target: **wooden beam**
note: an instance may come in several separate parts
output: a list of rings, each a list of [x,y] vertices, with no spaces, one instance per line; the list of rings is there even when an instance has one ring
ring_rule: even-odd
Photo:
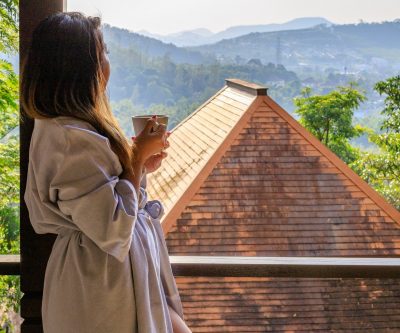
[[[232,277],[290,277],[313,278],[400,278],[400,258],[366,258],[310,257],[223,257],[197,256],[170,256],[170,260],[173,272],[175,276],[209,276]]]
[[[20,256],[18,255],[0,255],[0,275],[20,275]]]
[[[24,196],[29,158],[29,149],[30,141],[33,129],[33,121],[23,117],[21,111],[20,132],[20,172],[21,176],[20,189],[20,217],[21,263],[20,267],[21,279],[21,290],[24,294],[21,304],[21,313],[24,320],[21,326],[21,333],[29,333],[42,332],[41,318],[37,316],[24,315],[33,311],[26,309],[24,298],[29,299],[42,292],[46,265],[55,237],[52,235],[37,235],[34,231],[30,223],[28,211],[24,201]],[[20,43],[19,56],[21,70],[31,42],[32,32],[39,22],[49,15],[64,10],[66,4],[66,0],[20,0],[19,5],[20,18],[19,16]],[[34,313],[40,313],[41,299],[34,305],[37,307]]]

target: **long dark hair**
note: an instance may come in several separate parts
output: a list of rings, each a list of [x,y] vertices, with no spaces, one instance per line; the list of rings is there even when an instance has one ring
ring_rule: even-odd
[[[97,17],[87,17],[79,12],[59,12],[49,16],[40,22],[34,31],[30,48],[22,69],[21,90],[21,104],[27,116],[31,118],[50,118],[60,116],[71,116],[88,122],[101,134],[109,139],[112,149],[118,156],[124,170],[131,169],[131,147],[112,112],[104,87],[105,81],[102,69],[102,53],[106,51],[101,28],[101,19]]]

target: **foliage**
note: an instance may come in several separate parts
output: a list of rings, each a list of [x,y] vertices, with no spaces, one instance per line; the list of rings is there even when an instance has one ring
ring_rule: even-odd
[[[124,99],[118,102],[111,102],[112,109],[118,120],[123,130],[128,137],[134,135],[131,116],[142,114],[164,114],[169,116],[168,129],[169,130],[173,129],[177,125],[186,117],[192,113],[201,103],[201,101],[207,100],[211,96],[212,92],[205,91],[204,97],[200,97],[199,100],[193,101],[183,97],[178,100],[173,106],[167,106],[163,104],[153,104],[146,108],[142,106],[134,105],[130,99]]]
[[[4,59],[0,59],[0,171],[0,254],[19,253],[19,142],[18,138],[14,133],[19,121],[18,114],[18,78],[13,69],[11,64]],[[13,55],[18,51],[18,0],[4,0],[0,2],[0,54]],[[1,327],[7,327],[13,329],[15,324],[9,316],[10,311],[19,312],[19,302],[21,295],[19,284],[19,277],[15,276],[0,276],[0,323]]]
[[[14,72],[11,64],[1,59],[0,60],[0,110],[10,110],[7,112],[0,112],[0,139],[4,137],[7,133],[18,125],[18,114],[17,110],[18,90],[18,78]]]
[[[0,254],[6,254],[11,253],[15,254],[19,253],[19,207],[18,205],[19,197],[19,141],[15,136],[11,136],[5,143],[0,143],[0,170],[2,171],[0,175],[0,232],[1,236],[0,241]]]
[[[182,98],[187,99],[189,103],[200,101],[204,96],[208,96],[223,86],[226,78],[237,78],[269,85],[270,82],[279,81],[284,83],[298,80],[295,73],[287,70],[282,66],[276,66],[272,63],[267,65],[237,64],[222,65],[218,63],[202,64],[175,63],[168,53],[161,57],[148,57],[143,51],[133,47],[121,47],[112,40],[106,40],[110,51],[110,61],[112,65],[111,75],[109,84],[110,90],[110,100],[119,101],[125,99],[130,99],[134,105],[148,107],[152,104],[161,104],[170,107]]]
[[[380,81],[375,85],[375,89],[380,95],[384,94],[388,97],[385,98],[385,107],[382,111],[382,114],[385,118],[381,128],[396,133],[400,133],[400,75],[388,79],[385,81]]]
[[[129,30],[110,26],[109,24],[105,23],[102,26],[103,35],[106,41],[112,41],[115,46],[121,49],[140,49],[146,58],[158,58],[167,55],[176,63],[202,64],[215,62],[215,58],[212,56],[204,55],[197,51],[192,51],[188,49],[177,47],[176,45],[169,43],[164,43],[156,39],[147,37],[130,31]]]
[[[18,51],[18,0],[2,0],[0,3],[0,18],[1,16],[0,25],[0,53],[10,54]]]
[[[351,85],[347,87],[340,87],[324,95],[311,95],[311,88],[305,88],[302,92],[302,97],[295,98],[294,102],[297,108],[295,112],[300,116],[299,122],[304,126],[322,142],[347,163],[352,162],[358,158],[358,150],[349,144],[350,139],[360,136],[365,130],[360,126],[353,126],[353,118],[354,110],[358,108],[361,102],[365,101],[365,96]]]
[[[127,135],[133,135],[130,117],[133,115],[153,112],[166,114],[170,115],[169,130],[175,126],[224,85],[225,79],[233,77],[265,84],[272,82],[288,83],[280,88],[292,96],[298,94],[300,85],[296,75],[283,67],[272,64],[262,65],[263,64],[223,65],[217,63],[201,64],[175,63],[167,53],[160,57],[149,57],[133,45],[136,35],[130,36],[134,39],[129,43],[124,39],[127,45],[122,46],[116,42],[115,36],[110,36],[109,33],[104,35],[111,51],[110,58],[112,65],[112,70],[108,88],[113,110]],[[288,102],[291,98],[287,98],[284,102]]]
[[[385,107],[381,113],[384,119],[381,129],[386,132],[380,134],[370,133],[370,141],[376,144],[380,149],[380,153],[365,153],[360,158],[351,165],[360,175],[365,180],[398,209],[400,209],[400,76],[396,76],[379,82],[375,85],[375,89],[381,94],[386,94]]]
[[[19,316],[20,308],[19,304],[22,295],[20,289],[20,281],[19,276],[5,276],[0,279],[0,333],[11,333],[17,331],[17,326],[19,326],[20,319]]]

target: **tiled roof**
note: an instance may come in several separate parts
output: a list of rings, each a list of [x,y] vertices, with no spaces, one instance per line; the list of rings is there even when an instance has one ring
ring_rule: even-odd
[[[181,200],[187,196],[191,186],[199,181],[198,176],[204,173],[210,161],[227,138],[237,124],[242,123],[242,119],[257,96],[239,91],[231,87],[226,86],[173,129],[169,138],[170,146],[168,150],[168,157],[164,160],[161,168],[149,176],[147,187],[149,197],[158,199],[162,201],[168,218],[162,221],[169,220],[178,207],[183,207]],[[172,207],[176,209],[171,212]]]
[[[227,81],[228,85],[175,128],[170,140],[169,155],[157,173],[149,176],[151,196],[162,200],[168,210],[162,222],[170,255],[267,256],[396,256],[400,254],[400,213],[372,189],[335,155],[270,98],[261,87],[238,81]],[[183,297],[185,317],[193,327],[193,332],[312,332],[345,332],[353,324],[362,329],[373,328],[372,332],[393,332],[400,327],[400,303],[398,283],[393,280],[313,280],[315,284],[305,279],[268,279],[177,277],[178,287]],[[373,300],[379,293],[388,297],[388,312],[384,313],[381,298],[376,305]],[[231,317],[233,312],[240,312],[241,319]],[[205,289],[215,283],[212,292]],[[185,155],[186,164],[178,157]],[[201,148],[208,153],[201,154]],[[351,296],[343,298],[347,292]]]
[[[184,309],[184,319],[194,333],[211,332],[217,333],[238,332],[270,332],[301,333],[318,332],[323,333],[328,332],[377,333],[400,332],[400,279],[383,280],[373,279],[318,279],[284,278],[192,277],[194,278],[176,277]]]
[[[242,91],[240,85],[230,83],[194,113],[175,128],[170,138],[171,145],[168,156],[157,173],[149,177],[149,195],[161,199],[167,207],[167,213],[162,221],[169,249],[171,255],[188,254],[192,255],[297,256],[386,255],[400,254],[400,213],[386,202],[334,154],[267,96],[251,94],[248,85],[242,83],[247,90]]]

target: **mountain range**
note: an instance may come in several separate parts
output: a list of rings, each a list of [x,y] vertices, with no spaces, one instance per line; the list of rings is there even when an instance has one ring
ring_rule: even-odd
[[[268,32],[286,30],[293,30],[309,28],[323,24],[329,26],[333,24],[333,23],[324,18],[318,17],[307,17],[303,18],[298,18],[284,23],[276,24],[250,25],[233,26],[219,32],[214,33],[207,29],[202,28],[198,29],[184,31],[166,35],[154,34],[144,30],[139,31],[136,33],[149,37],[157,39],[166,43],[172,43],[178,46],[199,46],[199,45],[216,43],[222,40],[234,38],[254,32]]]
[[[189,47],[181,47],[123,29],[104,24],[103,31],[106,42],[110,43],[109,48],[117,47],[128,51],[131,49],[141,53],[145,57],[157,58],[166,57],[175,63],[200,64],[226,63],[236,65],[243,65],[250,61],[255,65],[259,63],[266,64],[271,63],[284,65],[288,69],[298,71],[309,68],[317,68],[317,71],[332,69],[356,73],[361,71],[368,72],[392,72],[400,69],[400,20],[378,23],[364,23],[340,25],[328,24],[325,19],[309,19],[305,18],[292,21],[285,24],[286,29],[291,26],[292,30],[284,30],[265,32],[253,32],[233,38],[225,39],[213,44]],[[260,26],[233,27],[224,31],[225,36],[248,32]],[[191,31],[197,36],[201,34],[206,38],[216,38],[203,29]],[[309,28],[298,28],[313,22],[326,22]],[[269,29],[278,29],[279,25],[269,26]],[[200,39],[193,36],[193,40]]]
[[[146,57],[162,57],[167,56],[176,63],[205,64],[215,61],[215,58],[204,55],[201,52],[178,47],[171,43],[165,43],[157,39],[141,35],[123,28],[118,28],[105,23],[102,28],[104,39],[112,52],[113,47],[127,50],[132,49],[141,53]]]
[[[337,25],[321,24],[309,28],[263,32],[254,32],[211,44],[194,47],[181,47],[123,29],[103,24],[104,36],[110,50],[110,61],[112,65],[112,73],[109,84],[111,99],[115,102],[127,100],[131,103],[147,108],[153,105],[170,108],[170,114],[187,114],[198,103],[207,99],[213,91],[222,86],[225,78],[233,77],[255,82],[268,86],[275,99],[289,111],[293,109],[293,98],[299,95],[303,86],[311,87],[316,93],[325,93],[333,90],[339,85],[345,85],[355,81],[367,92],[368,101],[364,105],[359,117],[378,113],[381,108],[382,98],[373,93],[373,84],[394,75],[400,71],[400,19],[390,22]],[[122,114],[130,114],[131,107],[122,104],[116,110]],[[211,35],[205,30],[201,29],[194,32],[204,36]]]
[[[255,32],[242,36],[218,42],[214,44],[188,48],[189,50],[201,52],[205,55],[213,55],[222,63],[235,63],[239,64],[256,58],[263,63],[279,63],[292,70],[296,70],[307,67],[314,68],[318,66],[323,70],[327,68],[346,69],[358,72],[363,70],[368,71],[372,70],[379,71],[384,68],[400,70],[400,19],[391,22],[350,24],[342,25],[319,25],[311,28],[260,33]]]

